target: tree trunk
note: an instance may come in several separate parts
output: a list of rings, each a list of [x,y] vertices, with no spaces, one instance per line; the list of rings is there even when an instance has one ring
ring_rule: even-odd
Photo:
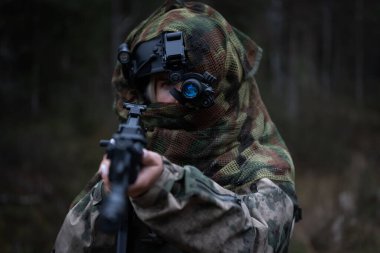
[[[363,76],[363,64],[364,60],[363,45],[363,0],[356,0],[355,7],[355,46],[356,50],[355,59],[355,96],[357,104],[361,105],[363,102],[364,89]]]
[[[283,63],[284,60],[282,54],[283,31],[284,21],[283,4],[283,0],[272,0],[271,3],[268,15],[269,23],[271,34],[269,34],[270,42],[272,44],[271,49],[269,53],[270,61],[270,66],[272,75],[272,87],[273,93],[277,95],[281,95],[284,89],[283,84],[284,80],[285,80],[284,76]]]
[[[299,65],[298,63],[301,58],[299,54],[301,53],[298,48],[299,42],[296,37],[296,32],[295,30],[296,24],[292,24],[294,25],[290,25],[289,38],[289,43],[288,58],[288,76],[286,84],[286,102],[287,114],[289,122],[295,123],[297,119],[298,109],[298,96],[297,81],[298,83],[297,73]]]
[[[40,36],[41,32],[40,31],[40,2],[36,1],[33,7],[35,15],[33,17],[33,38],[32,42],[33,48],[32,47],[33,55],[33,64],[30,82],[31,87],[30,94],[30,109],[31,114],[36,115],[40,113],[40,89],[41,83],[40,85],[41,79],[41,56]]]
[[[322,62],[321,70],[321,74],[322,94],[330,98],[331,93],[332,67],[332,63],[333,41],[333,35],[332,4],[330,0],[324,0],[322,3],[322,57],[321,64]]]

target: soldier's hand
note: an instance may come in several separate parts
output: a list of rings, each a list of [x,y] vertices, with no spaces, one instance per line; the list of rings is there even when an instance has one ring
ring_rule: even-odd
[[[128,191],[128,195],[132,197],[136,197],[144,193],[151,188],[163,172],[163,164],[162,157],[158,153],[154,152],[144,149],[142,160],[142,168],[134,184],[130,185]],[[100,164],[99,168],[99,172],[101,175],[104,182],[104,186],[107,193],[112,189],[111,188],[110,182],[108,177],[110,164],[110,160],[109,160],[104,156]]]

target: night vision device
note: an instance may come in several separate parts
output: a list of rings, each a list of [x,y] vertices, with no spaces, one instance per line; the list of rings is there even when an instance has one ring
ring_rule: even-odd
[[[129,49],[127,43],[123,43],[119,46],[117,59],[121,64],[124,77],[127,81],[133,85],[137,85],[145,78],[153,74],[160,73],[167,74],[167,80],[172,84],[182,83],[179,90],[173,87],[170,91],[171,95],[180,103],[185,106],[193,108],[208,108],[214,104],[214,91],[212,86],[217,80],[214,76],[207,72],[202,73],[191,72],[191,65],[186,55],[184,40],[182,32],[166,32],[153,39],[138,44],[132,52]]]

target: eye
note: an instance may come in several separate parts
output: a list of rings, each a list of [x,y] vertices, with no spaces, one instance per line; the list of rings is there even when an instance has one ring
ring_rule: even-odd
[[[166,86],[171,84],[167,81],[165,80],[164,80],[159,80],[158,79],[157,84],[161,86]]]
[[[156,83],[156,88],[160,89],[164,89],[167,90],[173,88],[175,85],[171,83],[167,80],[157,80]]]

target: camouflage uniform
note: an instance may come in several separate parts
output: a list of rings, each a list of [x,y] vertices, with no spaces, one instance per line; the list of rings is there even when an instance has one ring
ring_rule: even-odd
[[[166,31],[182,31],[184,35],[186,52],[195,72],[207,71],[217,77],[215,105],[207,109],[193,110],[180,105],[155,103],[149,105],[143,117],[144,126],[148,128],[148,149],[163,154],[164,172],[151,189],[138,198],[131,199],[136,215],[130,222],[133,232],[130,236],[130,252],[286,252],[294,220],[294,208],[297,204],[294,186],[294,166],[289,153],[262,101],[254,78],[261,56],[261,50],[253,41],[233,27],[217,12],[209,6],[200,3],[176,1],[168,1],[134,30],[126,40],[132,50],[140,42],[150,40]],[[104,195],[101,178],[97,177],[88,189],[82,192],[70,210],[58,235],[55,246],[55,252],[114,252],[115,237],[103,234],[97,227],[97,219]],[[116,90],[115,109],[120,118],[125,118],[127,112],[121,106],[123,101],[142,101],[142,96],[138,89],[124,79],[120,64],[115,67],[113,83]]]

